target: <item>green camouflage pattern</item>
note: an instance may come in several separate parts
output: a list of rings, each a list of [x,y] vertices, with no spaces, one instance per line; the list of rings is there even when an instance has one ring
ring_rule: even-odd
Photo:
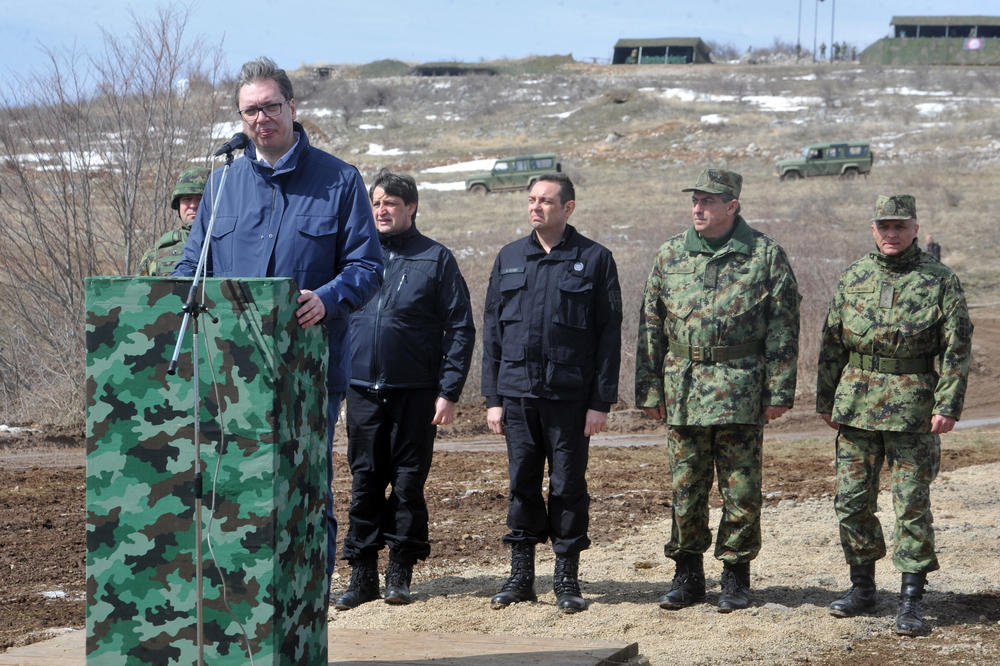
[[[761,547],[760,517],[762,504],[762,453],[763,431],[759,426],[728,425],[712,427],[670,427],[668,442],[672,480],[672,522],[671,537],[664,550],[667,557],[674,558],[683,553],[701,554],[707,550],[713,540],[709,525],[709,495],[712,485],[714,468],[718,469],[719,491],[723,501],[722,514],[718,528],[714,555],[717,559],[731,563],[747,562],[755,558]]]
[[[684,188],[681,192],[696,191],[718,194],[726,194],[738,199],[741,193],[742,177],[738,172],[716,169],[704,169],[700,174],[696,184],[688,188]]]
[[[738,215],[731,239],[713,254],[705,252],[700,238],[693,228],[668,240],[660,248],[646,284],[638,330],[635,389],[637,408],[665,406],[667,423],[674,425],[763,424],[765,406],[791,406],[794,401],[798,344],[800,298],[795,278],[783,249],[774,241],[750,227]],[[760,342],[764,352],[719,362],[696,362],[669,352],[668,340],[691,346],[731,346]]]
[[[199,317],[201,466],[203,477],[205,663],[249,664],[243,638],[247,635],[255,664],[327,664],[325,483],[327,414],[325,385],[327,344],[322,327],[299,328],[294,314],[298,289],[291,279],[208,279],[204,284],[210,316]],[[180,311],[190,286],[190,279],[95,277],[86,281],[87,590],[86,661],[95,664],[192,664],[197,658],[195,563],[193,405],[191,331],[189,327],[176,377],[166,373],[181,320]],[[219,389],[212,389],[213,367]]]
[[[904,195],[879,195],[876,200],[872,221],[891,220],[907,220],[916,218],[916,209],[915,198],[911,195],[902,194]]]
[[[154,247],[146,251],[141,258],[137,272],[138,276],[155,276],[166,277],[171,274],[176,264],[181,258],[192,224],[185,224],[180,228],[169,231],[162,235]]]
[[[891,477],[892,498],[895,515],[893,564],[898,570],[905,573],[917,573],[933,571],[939,568],[934,543],[933,520],[930,505],[930,485],[937,475],[940,462],[940,440],[937,434],[881,432],[841,426],[838,433],[836,454],[837,482],[835,509],[839,522],[840,538],[848,565],[871,564],[885,555],[886,549],[881,524],[876,515],[880,471],[884,460],[888,460]]]
[[[898,255],[886,256],[876,251],[853,263],[842,275],[825,320],[818,363],[816,412],[831,415],[834,422],[868,430],[929,433],[933,414],[959,419],[962,410],[971,359],[972,326],[960,281],[951,269],[921,252],[916,243]],[[848,363],[851,351],[889,358],[938,358],[939,371],[908,374],[892,374],[858,368]]]
[[[179,210],[179,199],[184,196],[189,195],[203,195],[210,176],[210,169],[202,167],[193,167],[182,171],[175,184],[171,200],[171,207],[175,210]]]

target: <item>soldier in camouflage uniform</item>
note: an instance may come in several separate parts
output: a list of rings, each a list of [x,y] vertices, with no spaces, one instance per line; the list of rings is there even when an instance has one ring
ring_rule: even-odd
[[[705,599],[703,555],[711,543],[708,498],[716,468],[723,509],[714,555],[724,563],[719,611],[727,612],[749,606],[749,563],[757,554],[761,545],[760,522],[763,424],[784,414],[793,404],[796,380],[800,295],[785,253],[776,242],[748,226],[739,213],[742,176],[732,171],[705,169],[694,186],[683,190],[692,192],[693,227],[667,241],[660,248],[647,282],[640,317],[636,358],[636,404],[651,417],[665,419],[670,426],[668,440],[672,477],[672,532],[664,553],[677,563],[671,590],[658,601],[663,609],[679,609]]]
[[[171,208],[178,212],[181,222],[181,227],[169,231],[162,235],[155,245],[143,254],[137,271],[137,275],[154,276],[169,276],[181,257],[201,200],[210,172],[208,168],[188,168],[181,173],[175,185],[171,200]]]
[[[929,488],[938,471],[940,454],[939,434],[951,431],[962,410],[970,361],[972,328],[959,279],[951,270],[918,249],[915,199],[911,195],[878,196],[872,228],[878,250],[852,264],[843,274],[829,309],[823,332],[817,378],[817,411],[831,427],[838,429],[836,450],[837,484],[835,507],[852,586],[846,595],[829,606],[834,617],[852,617],[876,607],[875,562],[887,553],[880,523],[876,516],[880,469],[885,458],[889,462],[895,518],[893,565],[902,572],[901,600],[895,631],[903,636],[928,633],[919,608],[927,572],[940,568],[935,554]]]

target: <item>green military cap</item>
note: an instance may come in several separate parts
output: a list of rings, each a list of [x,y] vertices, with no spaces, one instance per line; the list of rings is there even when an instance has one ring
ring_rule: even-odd
[[[200,167],[195,167],[183,170],[176,183],[172,194],[171,203],[171,207],[175,210],[179,210],[179,199],[184,196],[193,195],[202,196],[210,173],[209,169]]]
[[[901,194],[899,195],[881,195],[877,197],[874,209],[874,216],[871,221],[890,220],[907,220],[916,218],[916,208],[914,195]]]
[[[741,191],[742,181],[742,175],[733,171],[714,169],[703,169],[695,185],[682,190],[683,192],[694,191],[699,191],[716,194],[728,194],[738,199]]]

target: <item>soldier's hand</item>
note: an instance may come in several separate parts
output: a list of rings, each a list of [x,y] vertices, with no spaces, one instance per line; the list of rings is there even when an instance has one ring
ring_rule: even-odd
[[[456,403],[439,395],[435,403],[435,413],[431,423],[433,425],[448,425],[453,421],[456,407]]]
[[[785,406],[779,406],[771,405],[765,407],[765,421],[770,422],[779,418],[785,414],[791,407]]]
[[[828,426],[835,430],[839,429],[838,424],[832,421],[832,413],[821,413],[820,416]]]
[[[490,431],[496,434],[502,435],[504,432],[502,421],[503,408],[499,406],[497,407],[491,407],[487,408],[487,423]]]
[[[297,321],[302,328],[307,328],[322,321],[326,314],[325,305],[318,295],[314,292],[309,290],[300,290],[300,294],[297,298],[297,302],[303,305],[296,312]]]
[[[591,409],[586,411],[584,436],[590,436],[601,432],[606,429],[607,419],[607,413]]]
[[[643,407],[642,409],[648,417],[659,420],[663,420],[665,417],[665,408],[662,404],[656,407]]]
[[[932,416],[931,425],[931,432],[935,434],[942,434],[950,432],[954,428],[956,421],[954,418],[936,414]]]

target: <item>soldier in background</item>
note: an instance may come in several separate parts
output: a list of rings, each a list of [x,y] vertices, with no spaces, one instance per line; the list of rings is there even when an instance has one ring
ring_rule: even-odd
[[[703,554],[711,544],[708,500],[715,468],[723,504],[714,557],[723,561],[720,613],[748,607],[750,599],[750,561],[756,557],[762,543],[760,529],[763,425],[783,415],[793,404],[796,381],[800,295],[785,253],[776,242],[747,225],[739,213],[742,176],[729,170],[706,169],[686,192],[692,192],[693,226],[661,245],[646,285],[638,330],[636,361],[636,404],[650,416],[669,423],[668,445],[672,476],[672,531],[664,553],[677,563],[671,590],[658,600],[663,609],[679,609],[704,600],[706,591]]]
[[[169,276],[181,257],[201,200],[210,172],[208,168],[190,168],[182,171],[174,187],[171,200],[171,208],[178,212],[181,223],[180,227],[164,233],[153,248],[146,251],[141,258],[136,274],[142,276]]]
[[[880,523],[876,515],[881,463],[889,461],[895,517],[893,564],[902,572],[900,607],[896,622],[896,634],[916,636],[929,632],[919,609],[927,572],[937,570],[929,490],[940,464],[940,434],[951,431],[962,410],[970,362],[972,327],[959,279],[949,268],[927,256],[918,248],[915,198],[909,195],[878,196],[871,226],[878,250],[852,264],[843,274],[829,309],[822,336],[817,383],[817,412],[838,433],[836,443],[837,487],[835,507],[852,586],[845,596],[829,605],[832,616],[853,617],[876,607],[875,562],[887,553]]]
[[[925,252],[939,262],[941,259],[941,245],[935,241],[931,234],[927,234],[925,238]]]

